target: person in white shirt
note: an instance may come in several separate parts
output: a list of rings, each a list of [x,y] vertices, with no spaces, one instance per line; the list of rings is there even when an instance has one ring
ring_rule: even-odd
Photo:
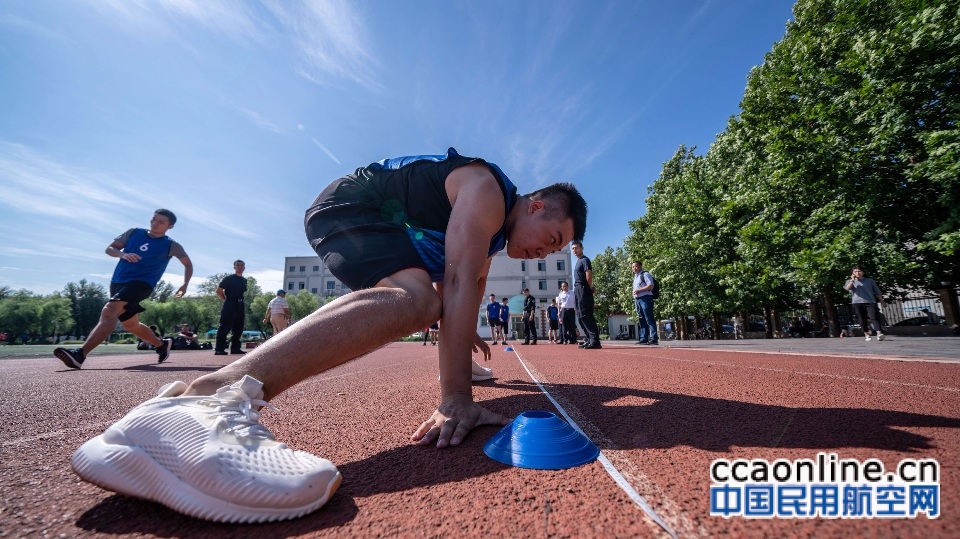
[[[289,305],[285,298],[286,292],[282,288],[276,292],[276,297],[270,301],[263,321],[265,324],[268,320],[272,324],[273,330],[273,334],[275,335],[284,330],[289,325],[290,317]]]
[[[556,299],[560,313],[560,344],[577,344],[576,329],[575,295],[569,291],[569,286],[567,282],[561,283],[561,290]]]

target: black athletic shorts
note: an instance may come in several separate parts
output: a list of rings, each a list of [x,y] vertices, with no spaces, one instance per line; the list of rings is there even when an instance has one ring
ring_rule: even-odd
[[[397,219],[398,212],[369,189],[354,176],[348,176],[335,181],[322,192],[308,211],[305,218],[305,231],[310,244],[322,259],[333,275],[352,290],[371,288],[384,278],[404,269],[413,268],[425,268],[425,264],[411,242],[402,218]]]
[[[488,318],[487,320],[490,327],[494,328],[498,327],[502,325],[501,321],[498,319],[492,319]]]
[[[109,302],[122,301],[127,302],[124,311],[118,318],[122,322],[127,320],[146,310],[140,304],[140,302],[150,297],[153,291],[154,287],[143,281],[132,281],[125,283],[119,283],[111,282],[110,287],[110,297]]]
[[[557,320],[551,319],[549,322],[549,329],[553,330],[557,330],[559,326],[559,321]]]

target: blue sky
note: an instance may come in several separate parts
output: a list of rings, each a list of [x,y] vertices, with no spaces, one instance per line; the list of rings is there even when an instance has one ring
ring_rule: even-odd
[[[169,235],[184,245],[194,264],[191,294],[208,275],[231,271],[232,261],[241,257],[266,292],[281,285],[284,257],[312,254],[302,232],[303,211],[327,183],[373,161],[395,156],[443,153],[447,147],[497,163],[524,193],[559,180],[579,186],[590,207],[585,247],[588,256],[623,244],[629,221],[644,214],[646,190],[681,143],[705,151],[738,108],[749,72],[783,35],[793,2],[783,0],[565,1],[364,1],[300,2],[289,0],[8,0],[0,4],[0,285],[47,294],[83,278],[107,285],[116,261],[103,252],[112,239],[130,227],[147,227],[154,208],[171,208],[180,219]],[[180,286],[183,267],[173,259],[164,278]]]

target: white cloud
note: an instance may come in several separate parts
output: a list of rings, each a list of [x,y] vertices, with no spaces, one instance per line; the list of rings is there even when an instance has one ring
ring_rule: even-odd
[[[319,148],[329,157],[335,162],[339,165],[342,165],[341,161],[328,149],[324,145],[314,138],[311,138],[312,142]]]
[[[380,63],[366,47],[369,40],[361,39],[368,34],[359,14],[355,12],[352,3],[340,0],[295,3],[276,0],[263,0],[265,5],[284,27],[284,34],[292,36],[303,65],[296,70],[302,76],[319,85],[333,85],[336,80],[343,79],[353,82],[371,91],[379,92],[384,89],[375,75]]]
[[[258,127],[275,133],[282,134],[285,132],[275,124],[264,118],[259,113],[242,107],[237,107],[243,114],[254,122]]]

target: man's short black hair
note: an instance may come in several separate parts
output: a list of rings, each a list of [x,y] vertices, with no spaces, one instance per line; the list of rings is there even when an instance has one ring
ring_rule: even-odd
[[[177,220],[175,214],[171,211],[163,208],[155,210],[154,215],[158,214],[164,216],[169,220],[170,226],[174,226]]]
[[[572,219],[574,227],[574,239],[581,240],[585,234],[587,215],[587,203],[575,186],[569,183],[561,182],[537,190],[525,196],[533,200],[540,200],[549,201],[553,204],[548,205],[545,218],[549,220],[561,220],[568,217]]]

